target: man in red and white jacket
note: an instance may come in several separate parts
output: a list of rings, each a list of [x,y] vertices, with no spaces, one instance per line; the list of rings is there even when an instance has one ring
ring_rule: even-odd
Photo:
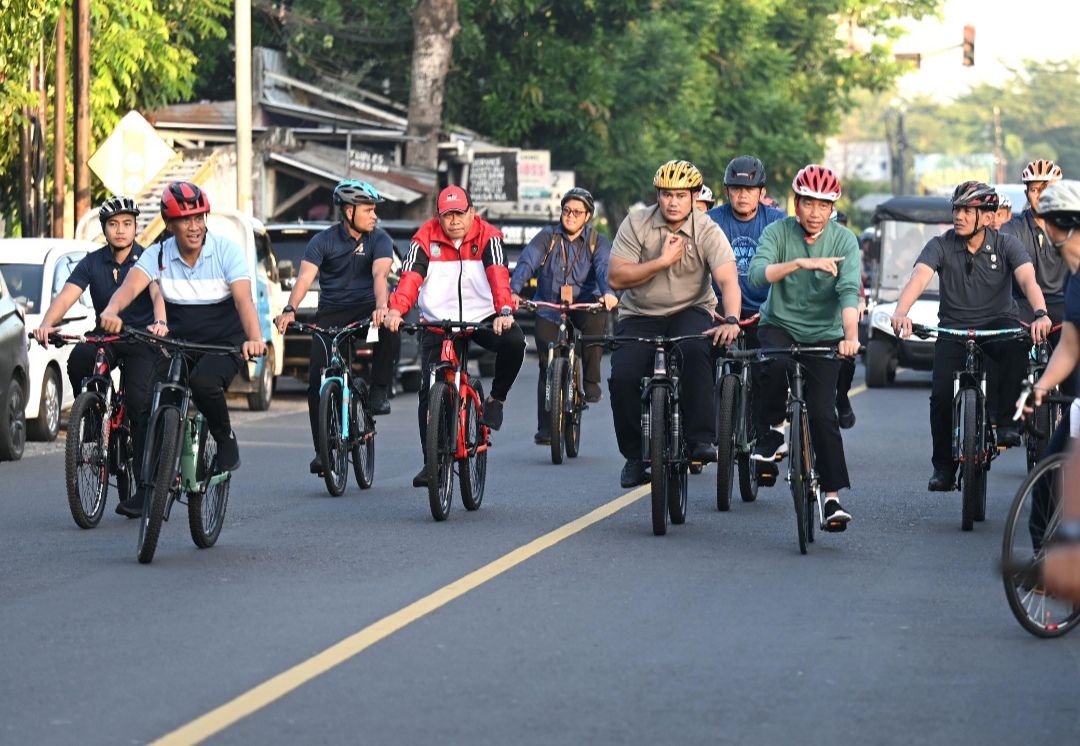
[[[476,215],[467,192],[459,186],[448,186],[438,197],[438,215],[422,225],[413,238],[396,291],[391,295],[384,323],[392,332],[398,331],[404,315],[417,303],[422,321],[449,320],[467,322],[492,322],[493,330],[478,329],[471,336],[472,341],[496,353],[495,372],[490,394],[485,400],[481,419],[491,429],[498,430],[502,423],[504,402],[523,362],[526,343],[523,333],[514,323],[513,312],[515,308],[510,287],[501,231]],[[428,368],[439,360],[441,349],[441,333],[424,331],[420,340],[423,377],[418,402],[418,415],[421,446],[425,450],[426,416],[429,389]],[[414,487],[427,487],[426,470],[422,468],[413,480]]]

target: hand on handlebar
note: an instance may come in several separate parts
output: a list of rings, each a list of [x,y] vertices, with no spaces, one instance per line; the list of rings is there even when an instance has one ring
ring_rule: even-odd
[[[1046,339],[1052,327],[1051,319],[1047,316],[1044,316],[1035,320],[1030,326],[1030,334],[1034,343],[1040,343]]]
[[[274,319],[274,323],[280,333],[284,334],[289,324],[295,321],[295,312],[283,312]]]
[[[891,323],[894,333],[901,339],[907,339],[912,334],[912,322],[906,315],[894,314],[891,319]]]
[[[169,329],[167,324],[159,321],[154,322],[146,327],[148,332],[156,336],[165,337],[169,335]]]
[[[396,310],[390,309],[382,320],[382,325],[390,331],[395,333],[399,331],[403,321],[401,313]]]
[[[618,297],[610,293],[607,293],[600,298],[600,302],[604,305],[605,310],[610,311],[618,305],[619,301]]]
[[[261,340],[248,340],[243,343],[242,350],[243,357],[248,360],[265,355],[267,348],[265,343]]]
[[[851,340],[845,339],[838,343],[838,356],[851,358],[858,354],[861,346],[860,342],[857,340]]]
[[[115,334],[121,331],[123,327],[123,322],[118,315],[107,308],[100,316],[100,325],[104,331]]]
[[[704,334],[710,337],[714,346],[728,346],[736,340],[740,332],[740,328],[738,324],[732,324],[724,323],[706,330]]]
[[[500,335],[511,328],[514,324],[514,320],[513,316],[497,316],[492,323],[493,330],[496,335]]]
[[[526,301],[520,295],[516,293],[512,293],[511,296],[515,307],[522,307],[528,305]]]
[[[52,326],[42,326],[32,331],[33,338],[43,347],[48,348],[49,335],[57,331],[57,328]]]

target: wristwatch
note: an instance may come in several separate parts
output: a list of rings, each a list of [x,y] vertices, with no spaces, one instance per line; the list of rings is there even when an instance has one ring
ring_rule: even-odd
[[[1034,311],[1034,318],[1039,319],[1046,317],[1048,313],[1046,309],[1039,309]]]
[[[1080,543],[1080,520],[1073,519],[1071,520],[1064,520],[1060,522],[1051,539],[1053,544],[1075,544]]]
[[[739,321],[738,317],[731,315],[733,316],[727,316],[724,320],[724,324],[733,324],[738,325]]]
[[[291,304],[287,304],[282,308],[282,313],[291,313],[295,314],[295,308]]]
[[[504,306],[500,308],[499,316],[504,317],[509,317],[513,315],[513,309],[509,306]]]

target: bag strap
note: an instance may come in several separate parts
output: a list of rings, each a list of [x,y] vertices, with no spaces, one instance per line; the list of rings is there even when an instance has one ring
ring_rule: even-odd
[[[552,230],[551,238],[549,244],[549,245],[539,266],[539,270],[545,266],[548,259],[553,250],[555,245],[559,238],[559,234]]]
[[[594,228],[593,230],[591,230],[588,244],[590,257],[591,256],[595,255],[597,245],[598,237],[597,232]]]

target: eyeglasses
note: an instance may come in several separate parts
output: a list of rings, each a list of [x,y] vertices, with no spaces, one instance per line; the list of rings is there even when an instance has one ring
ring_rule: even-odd
[[[562,215],[577,218],[581,217],[587,214],[587,210],[568,208],[570,207],[566,207],[562,209]]]

